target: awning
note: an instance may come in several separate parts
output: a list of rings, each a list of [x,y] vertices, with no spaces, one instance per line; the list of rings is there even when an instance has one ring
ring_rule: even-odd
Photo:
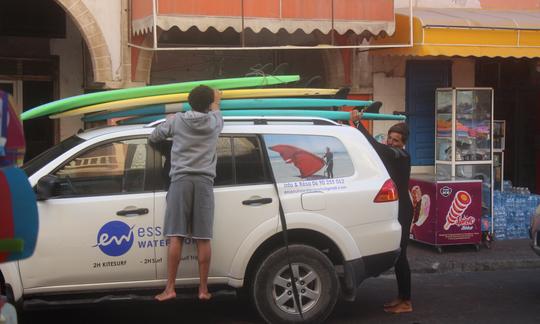
[[[442,56],[508,57],[525,58],[540,57],[540,11],[505,11],[470,9],[456,9],[452,8],[436,9],[414,8],[413,30],[414,46],[406,48],[379,49],[371,51],[372,55]],[[396,10],[396,33],[391,37],[383,38],[371,41],[373,45],[396,44],[407,44],[409,40],[409,18],[407,13]]]
[[[203,32],[211,27],[223,32],[226,28],[232,28],[238,32],[248,28],[257,33],[264,28],[274,33],[282,29],[292,33],[299,30],[309,33],[318,30],[325,34],[333,30],[341,34],[351,31],[360,34],[366,31],[376,35],[383,31],[391,35],[394,31],[394,0],[240,0],[131,0],[132,30],[135,35],[152,32],[154,23],[154,7],[155,12],[156,25],[165,31],[175,26],[184,31],[194,26]]]

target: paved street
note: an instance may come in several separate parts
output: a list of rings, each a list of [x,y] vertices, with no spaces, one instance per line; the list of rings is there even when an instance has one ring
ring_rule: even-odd
[[[414,313],[403,315],[388,315],[383,312],[381,306],[386,300],[393,297],[395,292],[394,277],[388,276],[367,280],[359,291],[357,301],[353,303],[339,303],[328,322],[333,324],[356,323],[360,321],[370,323],[540,323],[540,269],[528,270],[446,273],[442,274],[413,274]],[[224,296],[217,300],[207,303],[184,301],[175,301],[164,304],[148,302],[114,303],[96,306],[29,312],[21,323],[51,322],[56,323],[150,323],[212,323],[235,324],[261,323],[256,315],[248,310],[248,306],[240,303],[233,297]]]

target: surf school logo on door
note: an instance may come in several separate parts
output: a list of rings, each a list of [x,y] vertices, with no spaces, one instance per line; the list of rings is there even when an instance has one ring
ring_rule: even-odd
[[[126,224],[120,221],[111,221],[102,226],[97,235],[97,244],[93,247],[99,247],[102,252],[110,256],[120,256],[128,252],[132,246],[134,241],[134,235],[133,230],[134,226],[130,227]]]

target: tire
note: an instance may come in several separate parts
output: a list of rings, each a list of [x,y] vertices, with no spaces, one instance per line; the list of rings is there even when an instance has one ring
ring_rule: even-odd
[[[261,263],[255,275],[252,287],[252,294],[253,302],[260,316],[268,323],[321,323],[329,316],[335,305],[339,295],[339,286],[338,277],[333,265],[326,255],[313,247],[302,245],[290,245],[289,250],[291,262],[295,276],[299,279],[297,284],[303,316],[303,320],[295,307],[290,280],[290,273],[287,261],[285,248],[281,248],[268,255]]]

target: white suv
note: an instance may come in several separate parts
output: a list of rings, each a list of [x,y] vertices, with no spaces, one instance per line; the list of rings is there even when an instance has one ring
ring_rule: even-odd
[[[302,321],[295,303],[284,245],[279,206],[281,201],[288,228],[289,254],[305,321],[321,322],[329,315],[340,295],[349,300],[354,299],[356,287],[366,278],[377,275],[393,266],[398,253],[401,231],[397,218],[396,189],[377,154],[358,130],[323,119],[305,118],[236,118],[227,120],[218,145],[217,176],[215,180],[215,214],[213,251],[209,282],[211,286],[227,285],[246,293],[266,322]],[[0,265],[1,274],[6,278],[8,294],[14,301],[29,306],[71,301],[77,302],[76,298],[107,300],[118,298],[134,298],[133,291],[140,291],[139,296],[150,296],[165,286],[167,241],[162,228],[167,190],[170,141],[154,147],[147,141],[154,125],[135,125],[110,127],[85,131],[64,141],[27,163],[24,168],[37,193],[40,227],[35,253],[27,260]],[[199,284],[195,244],[187,238],[177,277],[177,287],[193,287]]]

